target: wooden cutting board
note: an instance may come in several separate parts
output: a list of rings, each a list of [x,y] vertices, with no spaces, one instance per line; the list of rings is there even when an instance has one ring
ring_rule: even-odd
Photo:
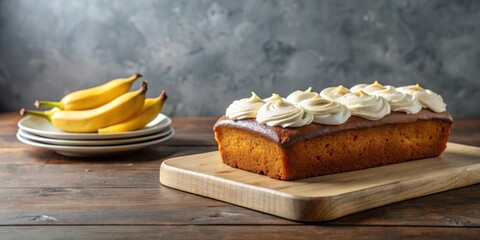
[[[317,177],[294,181],[280,181],[261,175],[230,167],[222,163],[218,151],[174,158],[164,161],[160,168],[160,182],[166,186],[208,197],[293,220],[302,221],[326,221],[364,210],[404,200],[474,184],[480,183],[480,148],[452,143],[448,143],[447,149],[441,157],[425,159],[363,170]]]

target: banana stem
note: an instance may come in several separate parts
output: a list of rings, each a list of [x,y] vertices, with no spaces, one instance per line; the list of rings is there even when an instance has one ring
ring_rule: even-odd
[[[28,110],[23,108],[20,111],[20,115],[24,116],[23,115],[25,114],[32,115],[45,118],[49,120],[50,120],[51,115],[43,111]]]
[[[140,90],[142,93],[147,91],[148,89],[148,85],[147,81],[142,81],[140,88]]]
[[[58,107],[56,108],[63,109],[62,103],[61,102],[47,101],[40,101],[36,100],[34,104],[37,108],[41,106]]]
[[[165,101],[167,98],[168,97],[165,91],[163,90],[162,90],[159,96],[159,98],[163,101]]]

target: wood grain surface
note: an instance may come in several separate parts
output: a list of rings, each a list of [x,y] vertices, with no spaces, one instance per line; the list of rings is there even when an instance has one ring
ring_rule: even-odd
[[[217,150],[211,128],[217,118],[174,118],[172,123],[177,133],[171,140],[132,154],[111,158],[76,158],[60,156],[53,152],[31,147],[17,141],[15,137],[19,116],[15,113],[0,113],[0,239],[194,239],[276,239],[307,239],[320,236],[339,239],[375,239],[379,238],[398,239],[437,239],[441,238],[472,239],[478,238],[480,229],[480,184],[465,187],[371,209],[326,222],[307,224],[288,220],[227,203],[165,187],[159,181],[159,166],[166,159]],[[450,141],[480,147],[480,120],[470,119],[456,119],[452,129]]]
[[[216,151],[173,158],[166,160],[161,164],[160,173],[160,182],[165,185],[174,188],[231,203],[289,219],[300,221],[323,221],[335,219],[356,212],[408,199],[478,183],[480,183],[480,148],[459,144],[449,143],[444,153],[439,157],[424,159],[362,170],[292,181],[282,181],[228,166],[221,162],[220,152]]]

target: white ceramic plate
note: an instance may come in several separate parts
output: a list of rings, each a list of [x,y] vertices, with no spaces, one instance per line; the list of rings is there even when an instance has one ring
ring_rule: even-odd
[[[48,138],[62,139],[73,140],[88,140],[111,139],[131,138],[132,137],[144,136],[159,132],[171,124],[171,119],[168,117],[160,113],[159,115],[142,129],[134,131],[128,132],[106,134],[90,133],[70,133],[62,131],[55,127],[47,120],[43,118],[35,116],[27,116],[23,118],[18,122],[18,126],[20,129],[29,133]]]
[[[143,142],[137,143],[120,145],[110,146],[72,146],[54,145],[42,143],[31,140],[24,138],[19,134],[16,135],[18,140],[24,143],[29,145],[46,149],[53,150],[59,154],[68,156],[85,157],[114,155],[118,155],[123,153],[135,151],[146,147],[160,143],[169,139],[175,134],[172,128],[171,133],[166,136]]]
[[[120,139],[91,140],[67,140],[61,139],[47,138],[35,135],[27,132],[20,129],[18,130],[18,134],[23,138],[28,140],[32,140],[37,142],[55,145],[70,146],[106,146],[119,145],[133,143],[142,142],[162,137],[167,135],[172,132],[172,128],[170,126],[157,133],[150,135],[130,138]]]

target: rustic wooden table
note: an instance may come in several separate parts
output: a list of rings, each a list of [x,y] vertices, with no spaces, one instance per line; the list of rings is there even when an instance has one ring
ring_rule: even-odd
[[[34,238],[53,239],[128,239],[132,238],[149,239],[275,239],[304,239],[313,236],[340,239],[370,239],[383,238],[394,239],[429,238],[434,239],[443,238],[480,239],[480,184],[401,202],[365,211],[328,222],[309,224],[295,222],[214,200],[168,188],[159,183],[159,167],[162,161],[171,157],[216,150],[216,144],[211,130],[216,118],[173,118],[173,125],[177,134],[167,142],[126,156],[105,158],[75,158],[58,155],[53,152],[28,146],[16,140],[17,123],[20,118],[16,113],[1,113],[0,118],[0,239],[30,239]],[[480,120],[465,120],[457,119],[454,124],[450,141],[469,145],[480,146]]]

